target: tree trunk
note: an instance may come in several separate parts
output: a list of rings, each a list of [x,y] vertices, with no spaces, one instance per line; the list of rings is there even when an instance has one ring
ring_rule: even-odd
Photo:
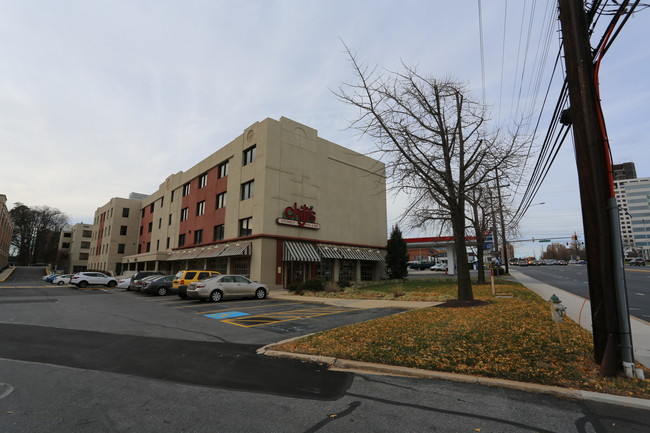
[[[465,234],[464,217],[463,211],[459,209],[452,209],[451,213],[457,266],[458,300],[465,301],[473,299],[472,289],[468,262],[467,257]]]

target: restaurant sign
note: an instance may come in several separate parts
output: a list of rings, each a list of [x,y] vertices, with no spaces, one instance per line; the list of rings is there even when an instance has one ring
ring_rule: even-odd
[[[313,206],[308,206],[305,204],[299,208],[295,202],[293,206],[289,206],[285,208],[282,217],[276,219],[277,224],[294,226],[303,228],[316,229],[320,229],[320,224],[316,223],[316,213],[313,209]]]

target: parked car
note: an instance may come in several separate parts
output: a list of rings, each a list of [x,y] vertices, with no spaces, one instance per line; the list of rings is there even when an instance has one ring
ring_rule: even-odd
[[[154,277],[150,280],[145,281],[140,290],[144,293],[154,294],[160,296],[164,296],[171,293],[172,280],[176,277],[172,275],[168,276],[158,276]]]
[[[57,274],[53,273],[48,275],[43,278],[45,282],[52,283],[54,279],[60,275],[62,274]]]
[[[220,272],[203,270],[182,270],[177,273],[174,280],[172,282],[172,292],[177,294],[182,299],[187,299],[187,289],[190,283],[202,280],[222,274],[218,273]]]
[[[70,283],[80,288],[85,288],[89,286],[103,285],[109,287],[115,287],[117,284],[117,280],[115,278],[99,272],[80,272],[71,277]]]
[[[157,275],[161,276],[165,274],[164,273],[159,271],[139,271],[131,277],[129,285],[126,290],[136,290],[135,285],[137,281],[144,279],[142,278],[148,277],[153,275]]]
[[[52,282],[53,284],[62,285],[66,284],[70,284],[71,277],[75,275],[73,274],[65,274],[61,275],[58,275]]]
[[[440,262],[430,267],[430,270],[433,271],[447,271],[448,267],[446,263]]]
[[[204,280],[190,283],[185,294],[191,299],[196,299],[205,300],[209,299],[214,303],[226,298],[233,298],[254,297],[258,299],[264,299],[269,293],[269,289],[267,285],[252,281],[245,277],[238,275],[220,275]]]
[[[430,268],[431,266],[431,264],[426,262],[414,262],[416,263],[411,263],[409,266],[410,269],[417,270],[425,270]]]
[[[632,266],[646,266],[646,263],[644,259],[642,258],[636,257],[638,258],[634,258],[628,263]]]
[[[135,291],[140,292],[146,283],[162,276],[164,275],[151,275],[143,278],[134,282],[131,286],[131,290]]]
[[[117,288],[126,289],[128,290],[131,280],[131,277],[127,277],[129,278],[123,278],[118,280]]]

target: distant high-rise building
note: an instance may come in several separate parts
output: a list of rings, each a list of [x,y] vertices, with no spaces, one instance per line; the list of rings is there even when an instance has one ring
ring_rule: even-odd
[[[635,166],[634,162],[627,162],[619,164],[612,164],[613,174],[614,180],[636,179],[637,177]]]

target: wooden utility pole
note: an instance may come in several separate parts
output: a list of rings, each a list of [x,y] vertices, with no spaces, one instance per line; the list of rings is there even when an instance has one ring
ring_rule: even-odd
[[[607,155],[598,120],[598,109],[594,77],[593,56],[590,48],[584,3],[580,0],[559,0],[559,10],[565,57],[577,168],[579,181],[588,270],[589,290],[591,305],[595,361],[600,365],[601,375],[613,376],[617,373],[618,361],[619,332],[614,275],[612,269],[613,260],[612,249],[613,244],[608,206],[609,194]]]

